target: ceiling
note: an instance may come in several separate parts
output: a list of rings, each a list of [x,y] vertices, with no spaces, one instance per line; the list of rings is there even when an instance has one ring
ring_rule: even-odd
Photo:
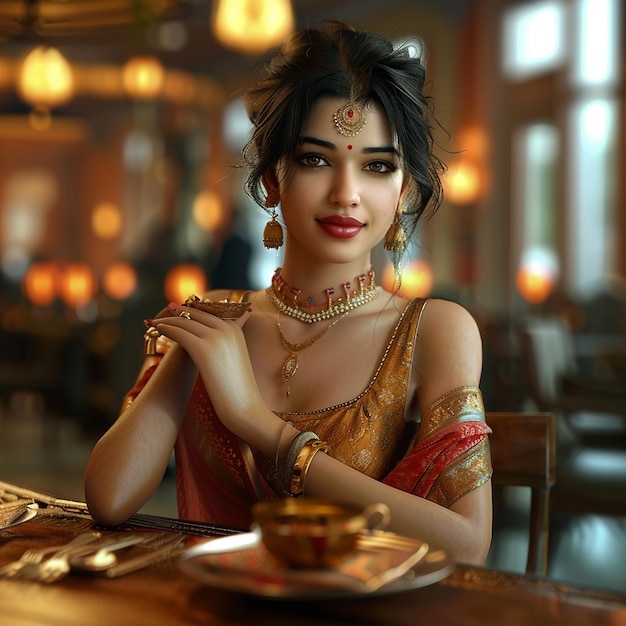
[[[37,43],[46,43],[60,48],[67,58],[84,63],[96,62],[120,63],[136,53],[149,53],[158,55],[167,67],[181,69],[208,76],[228,88],[233,88],[249,82],[259,58],[252,58],[224,48],[215,41],[210,32],[209,25],[212,4],[210,0],[97,0],[25,0],[0,0],[0,54],[19,55]],[[397,14],[400,21],[407,12],[428,8],[445,13],[452,20],[463,20],[471,0],[292,0],[297,27],[302,27],[323,19],[341,19],[358,27],[371,28],[381,14]],[[155,44],[156,34],[162,25],[176,21],[184,25],[187,39],[181,48],[173,50],[158,49]],[[70,19],[63,21],[63,28],[52,20],[36,20],[44,7],[63,7]],[[136,6],[143,3],[152,10],[159,9],[159,15],[152,13],[147,20],[137,19]],[[78,20],[82,10],[89,17]],[[96,5],[101,11],[93,13]]]

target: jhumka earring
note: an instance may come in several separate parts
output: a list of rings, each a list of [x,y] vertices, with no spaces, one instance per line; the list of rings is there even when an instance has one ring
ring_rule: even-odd
[[[387,232],[385,237],[384,248],[385,250],[393,252],[403,252],[405,249],[407,244],[405,232],[399,218],[399,212],[397,212],[393,222]]]
[[[264,246],[268,249],[277,249],[282,246],[284,241],[282,228],[280,224],[277,220],[277,212],[274,206],[272,207],[271,220],[266,223],[263,234],[263,240]]]

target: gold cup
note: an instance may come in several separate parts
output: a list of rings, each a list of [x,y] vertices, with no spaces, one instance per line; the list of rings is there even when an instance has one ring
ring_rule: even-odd
[[[203,300],[198,296],[194,294],[188,298],[183,304],[186,306],[206,312],[225,320],[233,320],[238,318],[246,312],[250,306],[250,302],[246,301],[236,302],[232,302],[227,299],[219,301],[213,301],[207,298]]]
[[[383,527],[389,523],[389,509],[385,504],[379,503],[373,504],[364,509],[311,498],[290,498],[277,501],[263,501],[253,506],[254,521],[260,528],[263,542],[268,551],[281,562],[288,566],[300,568],[322,568],[335,567],[354,551],[360,534],[365,530]]]

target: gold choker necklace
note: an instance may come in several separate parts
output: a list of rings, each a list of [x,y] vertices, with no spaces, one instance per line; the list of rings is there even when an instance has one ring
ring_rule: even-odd
[[[288,285],[280,275],[281,268],[277,268],[273,276],[271,286],[265,290],[268,297],[280,313],[307,323],[313,323],[330,319],[348,312],[375,299],[382,291],[382,287],[376,285],[374,270],[370,269],[367,274],[362,274],[357,278],[358,284],[358,289],[352,291],[350,282],[343,283],[345,298],[340,297],[333,301],[334,288],[330,287],[325,290],[327,302],[326,307],[316,311],[317,306],[314,298],[310,297],[306,303],[302,303],[298,300],[303,290]],[[369,278],[369,284],[365,284]]]

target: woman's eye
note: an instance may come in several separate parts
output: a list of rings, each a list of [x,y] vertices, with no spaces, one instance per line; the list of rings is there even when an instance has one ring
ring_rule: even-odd
[[[298,160],[299,163],[308,167],[319,167],[323,165],[328,164],[325,159],[319,155],[315,154],[306,154],[299,157]]]
[[[396,166],[390,163],[383,161],[374,161],[367,164],[367,169],[375,173],[385,173],[392,172],[396,170]]]

